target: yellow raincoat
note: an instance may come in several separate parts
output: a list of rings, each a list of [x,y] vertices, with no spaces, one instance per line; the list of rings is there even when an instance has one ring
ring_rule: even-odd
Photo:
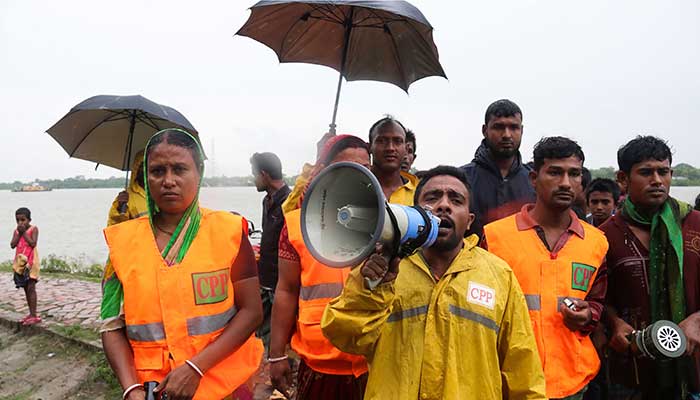
[[[373,292],[364,288],[360,268],[355,268],[351,273],[342,294],[327,306],[321,324],[324,333],[336,347],[346,352],[365,355],[369,364],[369,378],[364,399],[451,399],[545,399],[545,381],[524,296],[512,271],[504,261],[476,246],[477,236],[471,236],[464,241],[465,245],[441,279],[436,281],[422,255],[417,253],[401,261],[397,281],[380,285]]]
[[[143,161],[144,157],[143,151],[140,151],[135,157],[131,167],[131,171],[130,182],[127,191],[129,195],[129,200],[127,204],[127,211],[122,215],[118,210],[119,203],[115,197],[110,210],[107,225],[109,226],[134,219],[147,214],[147,205],[146,201],[145,190],[137,181],[137,173]]]

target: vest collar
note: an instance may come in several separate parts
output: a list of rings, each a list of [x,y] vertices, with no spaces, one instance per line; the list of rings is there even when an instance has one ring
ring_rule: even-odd
[[[527,204],[522,207],[520,212],[515,215],[517,230],[523,231],[536,228],[541,225],[530,216],[529,211],[533,209],[535,204]],[[571,222],[567,230],[568,231],[578,236],[583,240],[585,236],[585,230],[578,217],[574,211],[570,210]]]

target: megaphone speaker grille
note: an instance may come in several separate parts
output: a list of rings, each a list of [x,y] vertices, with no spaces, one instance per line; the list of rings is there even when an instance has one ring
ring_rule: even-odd
[[[380,184],[371,172],[360,164],[349,162],[339,162],[331,165],[323,170],[311,183],[304,197],[301,212],[301,225],[303,238],[308,250],[319,262],[332,267],[342,267],[355,266],[374,252],[376,243],[380,238],[384,224],[386,204]]]

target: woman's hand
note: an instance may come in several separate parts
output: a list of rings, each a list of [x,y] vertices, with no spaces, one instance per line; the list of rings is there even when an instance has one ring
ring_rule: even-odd
[[[279,391],[287,398],[291,398],[289,394],[289,390],[291,386],[292,380],[292,370],[289,364],[289,359],[285,359],[281,361],[270,363],[270,370],[271,380],[273,387]]]
[[[184,364],[170,372],[156,388],[155,392],[163,393],[163,392],[167,393],[168,400],[187,400],[192,399],[199,385],[201,377],[199,375],[192,367],[186,364]]]
[[[146,396],[144,389],[139,387],[135,389],[130,392],[129,393],[126,399],[129,400],[145,400]]]

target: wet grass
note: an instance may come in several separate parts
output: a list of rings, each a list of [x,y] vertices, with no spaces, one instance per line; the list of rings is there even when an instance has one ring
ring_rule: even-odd
[[[73,279],[94,282],[101,282],[104,267],[100,264],[93,264],[89,265],[82,263],[77,259],[73,259],[65,257],[59,257],[54,255],[50,255],[46,258],[42,259],[41,263],[40,278],[44,277],[56,279]],[[13,272],[12,267],[12,261],[7,260],[0,263],[0,272]]]

